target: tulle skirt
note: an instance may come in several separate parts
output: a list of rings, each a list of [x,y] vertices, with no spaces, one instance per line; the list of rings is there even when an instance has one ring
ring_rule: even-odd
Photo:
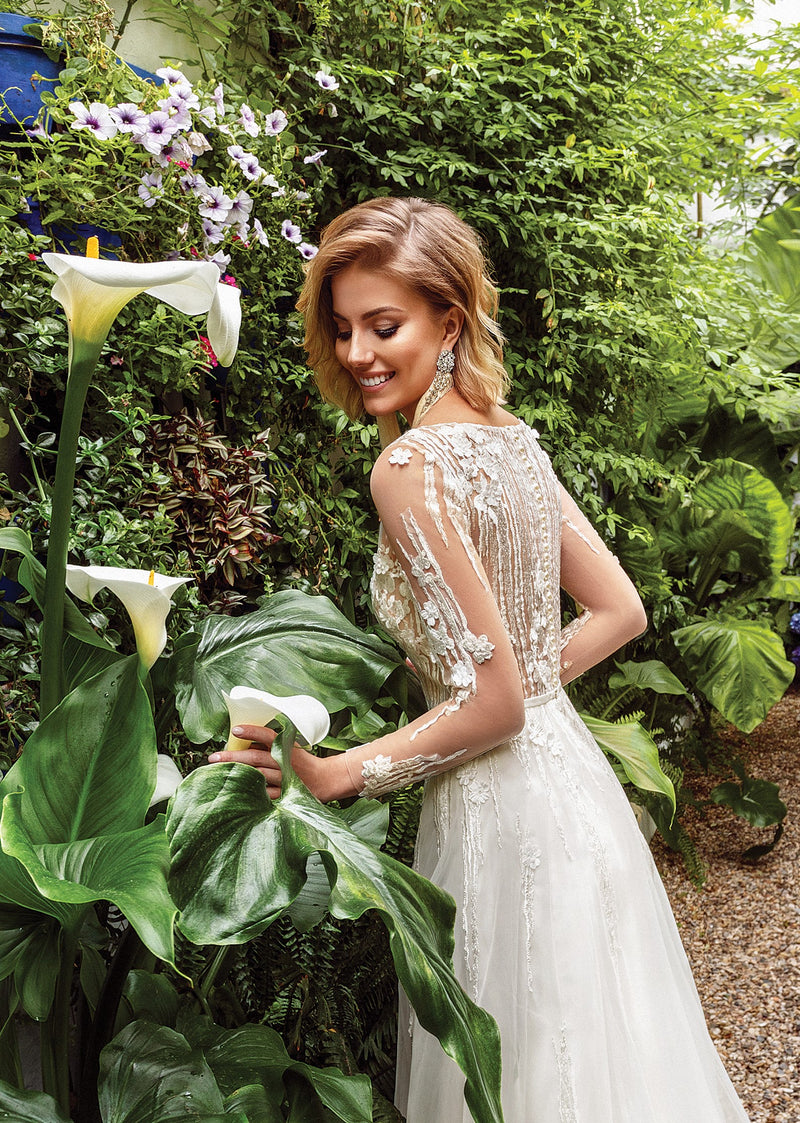
[[[415,868],[454,897],[457,905],[455,971],[466,992],[497,1019],[502,1039],[502,1102],[506,1123],[747,1123],[747,1117],[711,1041],[670,906],[648,848],[617,778],[563,691],[528,703],[526,727],[513,741],[427,782],[417,845]],[[463,1076],[432,1036],[418,1026],[401,996],[396,1104],[410,1123],[471,1123],[463,1098]]]

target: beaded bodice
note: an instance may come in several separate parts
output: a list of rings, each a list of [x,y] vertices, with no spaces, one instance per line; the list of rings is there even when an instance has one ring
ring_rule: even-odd
[[[437,531],[433,549],[419,519],[408,534],[414,550],[406,560],[414,576],[424,575],[425,600],[415,596],[400,560],[382,532],[375,560],[371,591],[376,615],[414,662],[430,707],[452,695],[460,674],[467,690],[474,664],[491,657],[491,639],[471,634],[464,623],[470,605],[460,605],[444,579],[449,535],[457,534],[483,584],[487,584],[498,606],[517,661],[525,695],[532,698],[556,688],[559,681],[559,560],[562,514],[559,487],[549,460],[537,442],[535,431],[520,423],[501,427],[459,423],[417,427],[394,443],[388,460],[401,467],[418,457],[424,461],[425,509]]]

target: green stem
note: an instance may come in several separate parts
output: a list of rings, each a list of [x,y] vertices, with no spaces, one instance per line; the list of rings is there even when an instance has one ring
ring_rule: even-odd
[[[235,945],[224,945],[219,947],[206,971],[198,988],[199,993],[203,1000],[207,1000],[209,994],[215,982],[218,975],[229,959],[236,950]]]
[[[31,456],[29,459],[34,477],[38,493],[41,500],[46,500],[46,493],[39,475],[34,458]],[[22,441],[26,444],[28,443],[25,433],[20,423],[12,406],[8,404],[8,413],[10,418],[18,432]]]
[[[70,1115],[69,1031],[70,1027],[70,1002],[78,940],[75,931],[64,928],[61,933],[61,963],[53,1003],[49,1017],[42,1027],[42,1068],[43,1090],[55,1099],[66,1117]]]
[[[137,0],[128,0],[127,4],[119,24],[111,45],[111,50],[116,51],[122,37],[125,31],[135,4]]]
[[[42,719],[56,707],[64,695],[62,648],[66,569],[79,434],[86,395],[104,340],[97,343],[76,345],[71,355],[59,442],[52,504],[46,572],[44,615],[41,636],[42,657],[40,706]]]

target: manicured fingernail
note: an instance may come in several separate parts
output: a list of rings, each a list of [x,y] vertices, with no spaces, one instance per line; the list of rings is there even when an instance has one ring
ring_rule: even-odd
[[[208,760],[210,763],[214,763],[220,760],[220,753],[213,753],[209,755]]]
[[[244,733],[243,727],[237,725],[231,729],[231,733],[235,736],[240,736]]]

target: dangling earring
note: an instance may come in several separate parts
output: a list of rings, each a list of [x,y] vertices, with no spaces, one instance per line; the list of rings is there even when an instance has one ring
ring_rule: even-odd
[[[453,372],[455,368],[455,357],[453,351],[444,349],[438,355],[436,366],[436,372],[427,393],[417,406],[412,422],[412,426],[418,425],[424,416],[440,398],[454,388]]]

